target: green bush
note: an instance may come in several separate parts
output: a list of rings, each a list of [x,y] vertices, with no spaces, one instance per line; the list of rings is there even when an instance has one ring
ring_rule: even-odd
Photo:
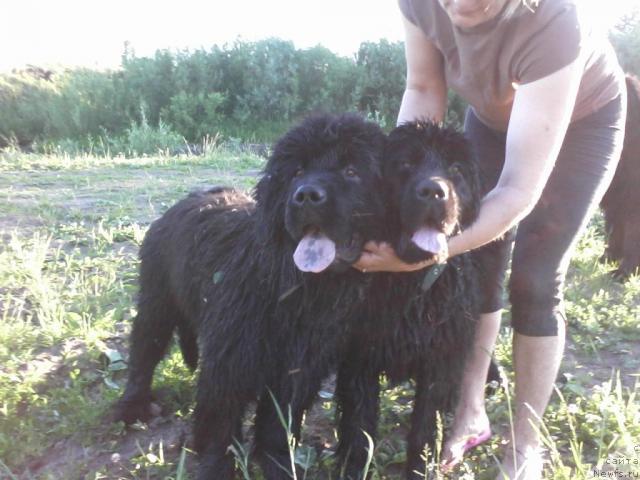
[[[321,46],[317,46],[309,49],[296,51],[296,57],[298,80],[298,96],[299,100],[298,115],[302,115],[317,111],[336,112],[344,110],[346,106],[353,106],[356,102],[355,93],[358,76],[357,67],[353,59],[337,56],[329,50]]]
[[[640,75],[640,8],[632,14],[622,19],[620,23],[612,31],[610,37],[618,56],[619,61],[625,71],[636,75]]]
[[[405,87],[405,80],[406,68],[403,44],[399,42],[393,43],[381,39],[378,43],[366,42],[362,44],[357,54],[358,80],[356,91],[359,110],[372,115],[388,125],[395,125],[401,100]]]
[[[288,42],[276,39],[268,39],[260,42],[245,44],[237,42],[232,53],[236,53],[236,64],[232,68],[239,77],[235,92],[231,84],[227,85],[230,91],[235,93],[235,107],[232,116],[239,121],[243,122],[250,118],[258,118],[263,121],[282,120],[288,120],[292,118],[298,107],[297,87],[298,89],[297,68],[295,61],[295,49],[292,42]]]
[[[57,95],[53,96],[49,102],[47,115],[50,121],[49,130],[44,132],[46,137],[53,138],[76,138],[89,135],[97,135],[105,131],[114,132],[121,131],[130,122],[118,112],[117,98],[118,93],[109,73],[84,69],[63,72],[56,77]]]
[[[34,144],[71,148],[85,148],[114,152],[114,148],[146,152],[165,146],[179,137],[198,144],[204,136],[236,137],[246,141],[268,142],[287,129],[292,122],[312,112],[320,111],[329,112],[359,111],[390,129],[395,124],[405,85],[405,60],[402,42],[363,42],[354,57],[341,57],[321,46],[297,50],[291,42],[273,38],[255,42],[239,41],[207,50],[181,51],[158,50],[153,57],[136,57],[129,45],[125,45],[121,68],[114,71],[79,69],[51,72],[33,66],[23,72],[0,75],[0,148],[10,145],[25,147]],[[640,74],[640,13],[626,18],[610,36],[626,71]],[[447,122],[462,126],[466,103],[450,92]],[[129,149],[121,144],[130,138],[137,144]]]
[[[49,110],[48,106],[54,97],[58,94],[56,86],[53,82],[34,76],[26,72],[16,74],[0,75],[0,147],[13,143],[21,145],[27,145],[37,138],[42,137],[50,130],[50,121],[48,117]]]
[[[224,103],[225,97],[221,94],[216,92],[207,94],[200,92],[196,94],[192,94],[182,91],[170,98],[170,104],[162,110],[162,118],[178,132],[190,141],[198,141],[207,136],[215,136],[219,131],[223,118],[219,111],[220,106]]]
[[[162,110],[169,105],[171,97],[176,93],[174,76],[175,70],[175,61],[174,56],[169,50],[160,50],[155,53],[154,58],[136,57],[126,51],[122,63],[122,71],[111,74],[116,76],[118,94],[122,96],[122,115],[129,120],[141,122],[140,112],[144,111],[149,123],[155,126],[159,123]]]
[[[134,124],[128,129],[124,138],[124,144],[118,149],[118,153],[124,153],[130,156],[134,156],[151,155],[170,151],[177,146],[184,143],[184,139],[167,125],[160,121],[157,127],[150,126],[143,116],[143,121],[138,124]]]

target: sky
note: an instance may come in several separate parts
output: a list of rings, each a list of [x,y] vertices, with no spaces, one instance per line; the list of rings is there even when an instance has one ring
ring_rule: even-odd
[[[0,22],[0,72],[30,64],[45,66],[85,66],[97,68],[113,68],[118,67],[125,40],[130,42],[137,56],[150,56],[158,49],[209,49],[213,45],[233,42],[236,38],[252,41],[274,36],[292,41],[298,49],[321,44],[340,55],[352,55],[363,41],[376,41],[383,38],[393,41],[402,40],[401,19],[396,0],[208,0],[176,0],[171,2],[160,0],[3,0]],[[613,23],[617,17],[640,6],[640,0],[580,0],[588,3],[599,20],[605,23]]]

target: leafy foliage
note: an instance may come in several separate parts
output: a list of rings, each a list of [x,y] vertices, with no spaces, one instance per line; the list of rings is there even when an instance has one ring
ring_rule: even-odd
[[[636,75],[640,75],[640,6],[634,12],[624,17],[612,31],[610,37],[618,56],[621,65],[625,71]]]
[[[401,43],[391,43],[382,39],[379,43],[366,42],[361,45],[357,55],[357,64],[359,71],[357,89],[358,106],[360,111],[379,116],[388,123],[397,117],[400,101],[405,88],[405,62],[403,46]]]
[[[162,115],[166,122],[179,132],[183,132],[188,135],[190,141],[197,141],[209,135],[215,135],[219,129],[222,119],[218,109],[224,102],[224,96],[218,92],[206,94],[202,92],[195,94],[188,93],[184,91],[180,91],[170,99],[169,106],[162,109]]]
[[[338,56],[322,46],[297,50],[291,42],[273,38],[255,42],[236,41],[232,44],[205,50],[172,52],[167,50],[158,51],[152,58],[138,57],[126,44],[121,69],[114,71],[79,69],[54,72],[35,68],[0,76],[0,147],[13,144],[18,146],[49,145],[65,146],[64,153],[76,154],[78,148],[85,151],[111,153],[126,152],[120,143],[132,135],[132,128],[144,127],[147,134],[155,130],[175,133],[178,141],[199,142],[203,137],[221,135],[255,141],[269,141],[279,135],[296,119],[314,112],[359,111],[389,127],[394,126],[405,83],[405,63],[402,43],[391,43],[385,40],[363,43],[354,58]],[[455,97],[453,119],[461,118],[465,106]],[[131,147],[138,153],[153,153],[148,150]]]
[[[321,46],[297,50],[291,42],[271,38],[255,42],[239,41],[205,50],[158,51],[151,57],[137,57],[130,45],[126,44],[119,69],[112,71],[81,69],[50,71],[36,67],[0,76],[0,148],[10,145],[21,147],[46,144],[73,145],[93,151],[126,138],[132,126],[146,124],[151,128],[174,132],[180,141],[199,142],[203,137],[221,135],[259,142],[270,141],[285,131],[292,121],[313,112],[359,111],[388,127],[394,126],[405,85],[405,60],[402,42],[363,42],[354,57],[341,57]],[[623,19],[611,33],[611,39],[625,71],[640,75],[640,9]],[[447,122],[462,125],[466,103],[450,92]]]

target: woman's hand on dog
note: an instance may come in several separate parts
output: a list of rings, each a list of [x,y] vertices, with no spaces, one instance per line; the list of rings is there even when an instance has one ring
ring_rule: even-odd
[[[391,272],[408,272],[422,269],[437,263],[443,263],[448,257],[448,252],[440,252],[437,257],[417,263],[412,264],[406,263],[399,258],[390,244],[384,242],[378,243],[369,240],[364,246],[363,253],[357,262],[352,266],[362,272],[378,272],[382,271]]]

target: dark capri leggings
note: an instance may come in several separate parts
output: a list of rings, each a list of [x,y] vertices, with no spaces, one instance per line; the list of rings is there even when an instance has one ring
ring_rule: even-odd
[[[504,307],[504,284],[509,258],[513,249],[509,292],[513,331],[528,336],[557,336],[558,320],[566,321],[563,304],[563,286],[571,255],[576,243],[605,192],[613,176],[622,149],[626,108],[622,97],[618,97],[593,114],[570,124],[555,166],[541,197],[534,209],[517,227],[503,238],[476,250],[482,274],[483,301],[482,312],[491,313]],[[487,192],[496,185],[504,163],[506,134],[489,128],[478,119],[472,110],[468,108],[465,121],[465,133],[475,149]]]

